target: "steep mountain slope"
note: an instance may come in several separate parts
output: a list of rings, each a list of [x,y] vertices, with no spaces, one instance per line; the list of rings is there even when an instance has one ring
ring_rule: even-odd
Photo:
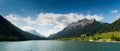
[[[32,34],[28,32],[23,31],[15,26],[11,23],[5,19],[0,15],[0,41],[5,41],[18,40],[33,40],[44,39],[42,36],[42,38],[38,36]]]
[[[101,29],[98,33],[109,32],[111,32],[120,31],[120,18],[118,19],[112,23]]]
[[[58,38],[71,37],[77,37],[81,35],[82,34],[92,35],[97,32],[103,27],[109,24],[107,23],[103,23],[99,22],[94,19],[89,20],[85,18],[86,19],[80,20],[77,22],[72,23],[65,28],[61,31],[55,34],[49,36],[49,38],[54,39]]]

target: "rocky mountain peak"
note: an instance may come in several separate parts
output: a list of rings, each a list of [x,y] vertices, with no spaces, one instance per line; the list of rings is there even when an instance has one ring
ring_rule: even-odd
[[[85,18],[81,20],[79,20],[76,22],[74,22],[67,26],[70,28],[74,28],[80,26],[78,27],[83,27],[89,24],[91,24],[95,22],[97,20],[93,19],[89,19]]]
[[[81,34],[92,35],[97,32],[98,32],[98,30],[102,29],[100,28],[107,26],[105,25],[109,25],[104,23],[94,20],[96,19],[89,19],[85,18],[81,20],[79,20],[76,22],[74,22],[70,24],[61,31],[49,37],[52,38],[60,38],[69,37],[73,37],[77,36],[77,37],[81,35]]]
[[[97,20],[93,19],[89,19],[85,18],[81,20],[78,20],[77,24],[78,23],[85,22],[83,23],[87,22],[85,23],[91,23]]]

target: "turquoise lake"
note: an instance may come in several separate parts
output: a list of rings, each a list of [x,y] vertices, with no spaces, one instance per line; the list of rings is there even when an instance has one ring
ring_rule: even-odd
[[[74,41],[64,41],[50,40],[34,40],[32,41],[23,41],[9,42],[0,42],[0,51],[120,51],[120,43],[115,43],[101,42],[102,43],[98,42],[88,42]]]

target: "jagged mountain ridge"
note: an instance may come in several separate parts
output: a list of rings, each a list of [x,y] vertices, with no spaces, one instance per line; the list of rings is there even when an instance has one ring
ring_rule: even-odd
[[[86,19],[80,20],[77,21],[79,22],[74,22],[69,25],[65,28],[64,29],[64,30],[69,29],[77,28],[78,26],[82,28],[83,27],[89,24],[91,24],[96,20],[94,19],[89,20],[85,18]]]
[[[49,36],[49,38],[54,39],[58,38],[71,37],[76,37],[81,35],[82,34],[92,35],[97,32],[102,28],[107,25],[109,24],[107,23],[105,23],[99,22],[94,19],[89,19],[91,20],[85,18],[85,19],[77,21],[79,22],[74,22],[69,25],[61,31],[55,34]]]

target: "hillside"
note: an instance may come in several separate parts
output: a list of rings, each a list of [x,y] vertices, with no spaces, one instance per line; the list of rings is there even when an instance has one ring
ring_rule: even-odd
[[[120,32],[109,32],[105,33],[102,33],[96,34],[92,36],[86,36],[86,34],[82,34],[82,35],[78,37],[73,37],[63,38],[59,38],[56,40],[69,40],[82,41],[89,41],[102,42],[113,42],[120,41]]]
[[[104,23],[96,21],[95,19],[91,19],[91,20],[85,18],[85,19],[77,21],[79,22],[74,22],[69,25],[66,27],[61,31],[55,34],[49,36],[49,38],[54,39],[59,38],[72,37],[78,37],[82,34],[91,35],[93,35],[97,32],[103,27],[107,26],[108,24],[109,23]]]
[[[0,41],[12,41],[25,40],[35,40],[46,39],[44,37],[40,37],[32,34],[28,32],[26,32],[20,29],[11,23],[7,20],[5,19],[0,15]]]
[[[118,19],[112,23],[107,25],[103,27],[102,26],[100,30],[97,31],[99,32],[96,32],[96,33],[92,35],[82,34],[78,37],[72,37],[62,38],[58,38],[58,40],[71,40],[84,41],[90,41],[103,42],[113,42],[120,41],[120,18]]]
[[[120,31],[120,18],[118,19],[112,23],[102,28],[98,33],[109,32],[111,32]]]

